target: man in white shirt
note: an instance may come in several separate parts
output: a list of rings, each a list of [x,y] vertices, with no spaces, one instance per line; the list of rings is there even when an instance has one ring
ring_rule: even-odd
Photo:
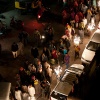
[[[35,95],[34,97],[35,93],[35,88],[31,85],[33,84],[29,84],[28,87],[28,92],[30,96],[30,100],[36,100]]]
[[[17,88],[15,88],[15,99],[18,100],[22,100],[22,94],[21,90],[20,90]]]

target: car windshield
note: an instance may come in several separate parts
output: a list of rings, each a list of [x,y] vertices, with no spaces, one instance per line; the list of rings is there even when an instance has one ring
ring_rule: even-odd
[[[93,51],[96,51],[97,49],[100,45],[100,44],[92,41],[90,41],[89,44],[88,44],[86,49]]]

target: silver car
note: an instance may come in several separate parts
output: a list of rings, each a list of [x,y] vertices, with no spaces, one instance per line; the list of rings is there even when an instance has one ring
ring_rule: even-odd
[[[84,66],[80,64],[73,64],[67,69],[66,69],[58,82],[52,91],[50,96],[51,98],[51,100],[67,100],[68,97],[72,90],[73,86],[74,83],[72,82],[75,82],[77,79],[77,75],[80,76],[81,76],[84,71]]]
[[[82,54],[81,58],[81,62],[84,64],[89,65],[94,57],[95,56],[95,52],[98,48],[99,46],[100,48],[100,30],[99,29],[95,31],[92,36],[90,40],[86,46]]]

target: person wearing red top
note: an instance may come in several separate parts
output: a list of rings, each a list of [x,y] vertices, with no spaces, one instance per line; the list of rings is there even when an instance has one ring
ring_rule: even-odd
[[[51,53],[52,60],[53,58],[56,62],[57,64],[58,57],[57,50],[55,49],[53,49]]]
[[[84,17],[83,13],[80,11],[77,13],[79,17],[79,22],[81,22]]]

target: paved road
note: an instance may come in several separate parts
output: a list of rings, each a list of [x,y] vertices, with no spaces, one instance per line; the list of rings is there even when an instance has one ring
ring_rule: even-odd
[[[0,42],[2,46],[2,55],[0,57],[0,73],[4,78],[6,81],[10,81],[12,84],[12,86],[15,86],[15,79],[14,77],[15,75],[18,71],[21,66],[23,66],[24,62],[28,59],[30,61],[32,61],[33,58],[32,57],[30,51],[32,45],[33,45],[32,43],[27,45],[28,46],[24,47],[24,54],[23,56],[19,56],[16,60],[14,60],[11,52],[11,46],[12,42],[16,41],[17,42],[18,42],[18,38],[17,38],[19,31],[19,30],[12,29],[12,31],[7,34],[6,35],[2,37],[1,35],[0,40]],[[26,30],[27,30],[30,36],[30,42],[32,38],[31,37],[33,33],[36,28],[41,32],[42,35],[43,33],[43,31],[46,24],[46,22],[42,22],[42,23],[37,21],[35,17],[34,19],[34,16],[30,15],[20,15],[18,11],[17,10],[13,10],[5,13],[4,14],[6,17],[5,21],[6,21],[9,28],[10,28],[9,25],[10,21],[10,17],[14,15],[17,19],[20,19],[24,21],[25,23]],[[54,28],[55,32],[55,39],[58,40],[62,35],[63,33],[64,35],[64,27],[65,29],[64,25],[61,24],[56,22],[53,22],[51,23]],[[73,46],[73,42],[71,45],[70,51],[69,53],[71,57],[70,60],[70,65],[75,63],[79,63],[81,64],[80,58],[76,60],[74,60],[74,55]],[[79,45],[81,46],[80,57],[81,57],[82,52],[86,44],[90,38],[91,37],[85,36],[83,44]],[[56,84],[56,78],[54,74],[53,80],[54,80],[51,87],[52,87],[52,90]],[[67,99],[69,100],[79,100],[76,98],[71,97],[69,98]],[[83,93],[87,93],[88,92],[84,92],[85,90],[83,89]],[[65,68],[65,65],[62,65],[63,68]],[[84,88],[88,88],[86,87],[81,87]],[[83,94],[84,97],[85,94]],[[41,52],[41,47],[40,50]]]

